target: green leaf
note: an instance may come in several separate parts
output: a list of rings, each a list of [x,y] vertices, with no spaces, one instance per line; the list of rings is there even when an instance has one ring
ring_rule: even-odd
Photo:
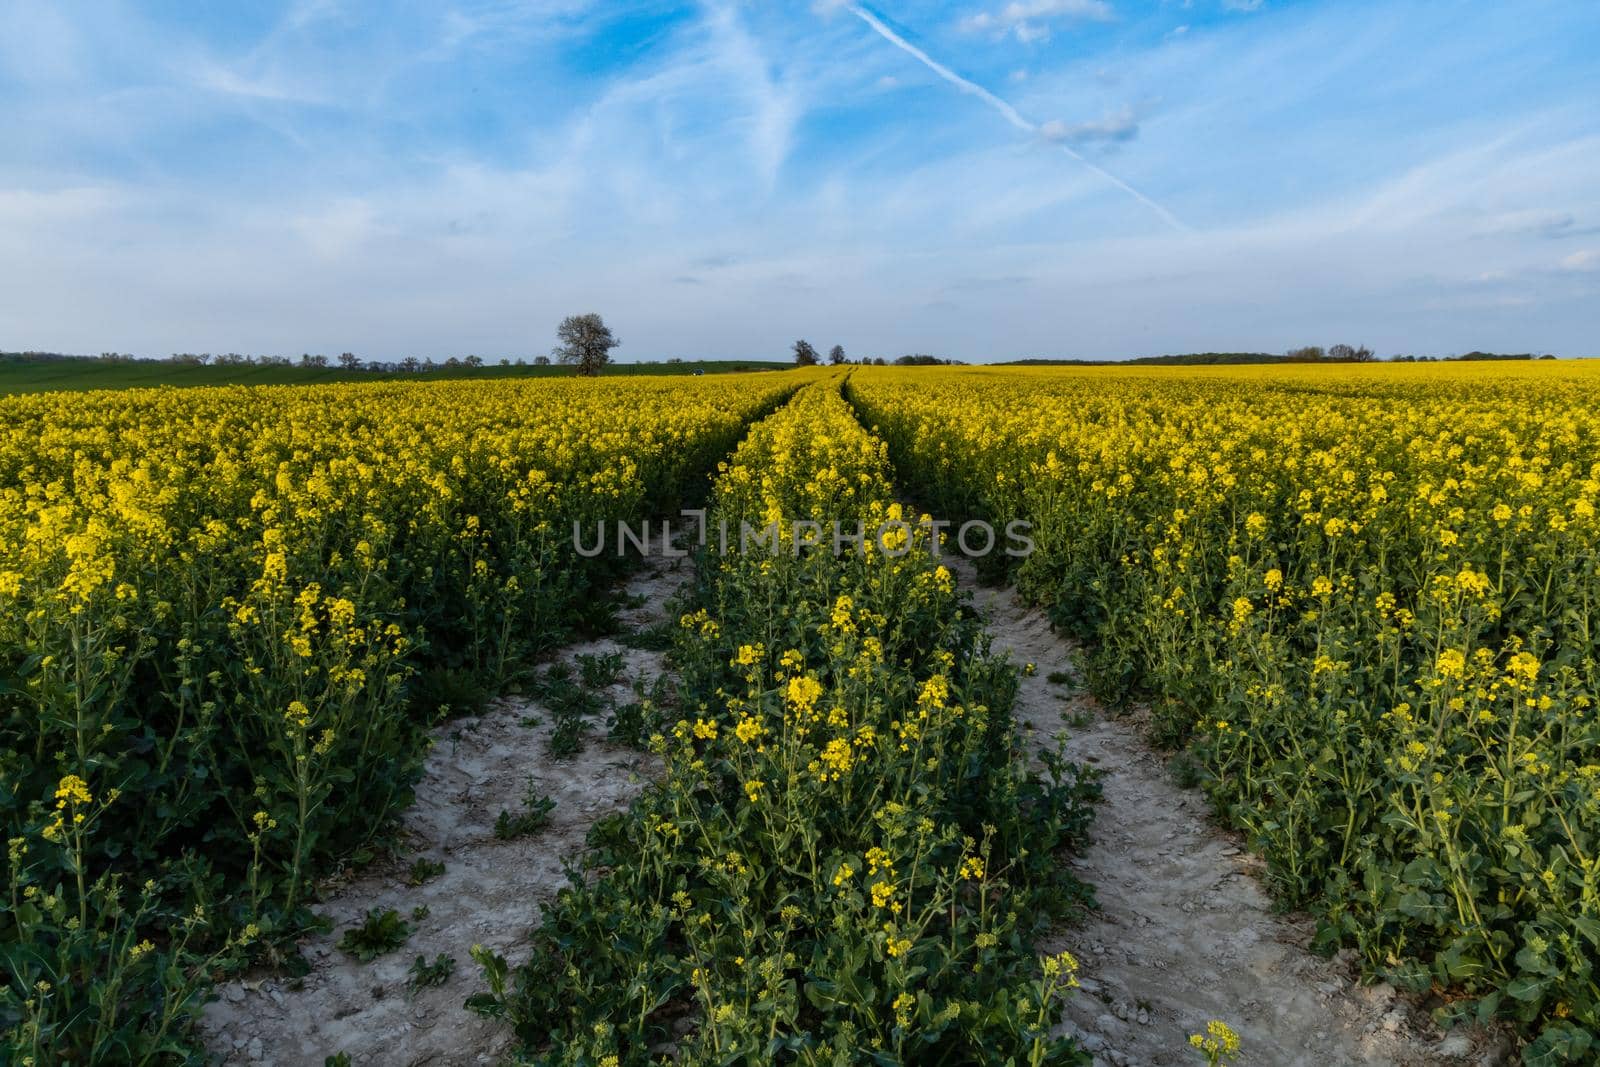
[[[1538,1000],[1544,995],[1547,983],[1544,979],[1532,976],[1523,975],[1512,980],[1505,986],[1505,993],[1517,1000],[1527,1003],[1531,1003]]]

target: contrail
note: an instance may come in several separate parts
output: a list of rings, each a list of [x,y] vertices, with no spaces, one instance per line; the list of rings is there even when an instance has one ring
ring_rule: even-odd
[[[1031,135],[1040,135],[1040,126],[1026,119],[1009,103],[983,87],[959,75],[898,34],[872,13],[858,4],[850,4],[849,10],[892,44],[912,56],[961,92],[977,97],[999,113],[1014,127]],[[1068,145],[1056,142],[1057,147],[1083,166],[1125,192],[1152,210],[1167,224],[1182,232],[1189,232],[1189,228],[1165,208],[1120,178],[1091,161]]]

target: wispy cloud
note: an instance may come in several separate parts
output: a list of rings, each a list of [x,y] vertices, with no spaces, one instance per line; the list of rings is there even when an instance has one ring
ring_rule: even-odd
[[[378,231],[376,212],[371,204],[361,198],[346,198],[291,220],[291,226],[318,256],[328,259],[338,259],[359,251]]]
[[[326,99],[304,85],[273,77],[250,78],[228,68],[208,64],[195,72],[194,81],[198,87],[223,94],[265,101],[301,104],[322,104]]]
[[[963,18],[959,27],[968,32],[987,32],[1003,36],[1010,34],[1023,43],[1041,42],[1049,39],[1051,32],[1050,21],[1064,19],[1108,21],[1113,18],[1113,9],[1103,0],[1013,0],[997,10],[980,12]]]
[[[1031,135],[1045,137],[1080,164],[1149,208],[1171,227],[1186,232],[1189,228],[1166,208],[1122,179],[1089,160],[1064,141],[1048,137],[1044,128],[1025,118],[1008,102],[976,83],[955,73],[899,34],[860,4],[851,4],[848,9],[888,41],[920,62],[942,79],[964,93],[974,96],[988,105],[1019,130]]]
[[[1476,229],[1475,236],[1492,237],[1507,235],[1529,235],[1555,241],[1600,234],[1600,225],[1582,222],[1570,212],[1552,212],[1542,209],[1525,209],[1497,213]]]
[[[1138,136],[1139,126],[1137,117],[1132,107],[1126,106],[1119,110],[1105,115],[1097,120],[1075,123],[1053,120],[1042,124],[1039,128],[1040,135],[1052,142],[1080,145],[1098,142],[1123,142],[1132,140]]]
[[[774,182],[791,149],[794,128],[800,112],[795,89],[774,76],[772,66],[760,45],[742,26],[736,6],[721,1],[707,4],[706,19],[718,60],[736,78],[735,88],[749,103],[749,140],[759,167],[768,186]]]
[[[1563,258],[1561,262],[1562,268],[1569,271],[1587,272],[1592,271],[1600,271],[1600,251],[1589,249],[1585,249],[1573,253]]]

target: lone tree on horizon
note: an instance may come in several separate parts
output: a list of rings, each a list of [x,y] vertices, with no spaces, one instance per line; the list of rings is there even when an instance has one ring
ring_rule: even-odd
[[[818,365],[819,359],[817,351],[808,341],[802,339],[795,342],[793,348],[796,366],[813,366]]]
[[[842,345],[835,344],[829,352],[829,364],[838,365],[845,363],[847,359],[845,351]]]
[[[574,366],[578,375],[595,376],[610,360],[610,351],[621,343],[604,323],[602,317],[597,312],[565,317],[558,328],[558,337],[561,342],[551,353],[561,364]]]

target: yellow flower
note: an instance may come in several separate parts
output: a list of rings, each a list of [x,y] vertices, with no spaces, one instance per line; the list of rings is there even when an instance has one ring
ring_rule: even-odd
[[[831,777],[836,780],[844,773],[852,768],[854,757],[850,742],[836,738],[828,743],[821,752],[820,759],[832,772]]]
[[[1045,978],[1059,988],[1066,989],[1077,988],[1080,984],[1078,979],[1079,963],[1069,951],[1064,950],[1056,954],[1042,958],[1041,965]]]
[[[285,713],[285,720],[292,727],[303,730],[309,726],[312,715],[310,710],[306,704],[299,700],[294,700],[288,706]]]
[[[55,791],[56,806],[58,810],[64,809],[70,804],[81,804],[86,805],[92,802],[93,798],[84,779],[74,774],[70,774],[61,778]]]
[[[1205,1054],[1209,1064],[1216,1065],[1228,1062],[1230,1058],[1238,1053],[1241,1046],[1239,1037],[1231,1027],[1219,1020],[1212,1020],[1207,1023],[1206,1032],[1191,1035],[1189,1041],[1190,1045]]]
[[[1464,654],[1458,649],[1446,649],[1438,655],[1436,662],[1436,672],[1443,678],[1462,678],[1466,662]]]
[[[798,711],[807,712],[813,710],[823,691],[821,684],[809,676],[797,676],[788,683],[786,697],[789,703]]]

